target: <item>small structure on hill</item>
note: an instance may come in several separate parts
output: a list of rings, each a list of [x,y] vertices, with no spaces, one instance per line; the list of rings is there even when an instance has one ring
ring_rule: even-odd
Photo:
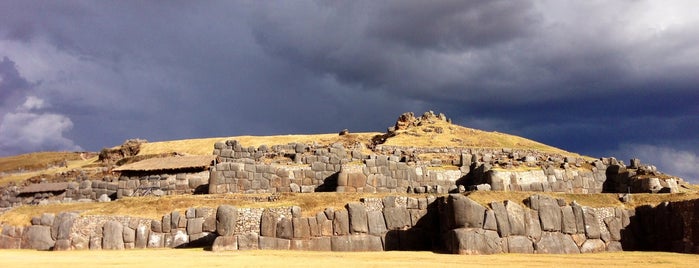
[[[18,194],[17,197],[22,199],[22,203],[29,204],[37,204],[43,200],[56,199],[61,199],[64,197],[65,193],[68,188],[68,183],[64,182],[58,182],[54,183],[41,183],[31,184],[21,189]]]
[[[124,196],[164,195],[179,194],[208,193],[209,169],[218,157],[209,154],[208,156],[181,156],[161,158],[153,158],[129,164],[113,169],[113,171],[120,173],[117,192],[117,198]]]

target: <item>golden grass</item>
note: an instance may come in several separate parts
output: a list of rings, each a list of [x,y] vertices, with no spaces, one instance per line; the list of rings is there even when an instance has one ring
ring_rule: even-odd
[[[419,128],[423,129],[427,128],[431,129],[442,128],[443,133],[418,131],[410,129],[406,131],[398,131],[398,135],[390,138],[383,144],[398,146],[433,147],[463,147],[496,148],[529,149],[552,153],[556,153],[564,155],[579,156],[579,155],[521,137],[502,133],[484,131],[460,126],[449,123],[445,121],[435,120],[434,124],[429,124]]]
[[[658,252],[629,252],[582,254],[538,255],[526,254],[466,255],[437,254],[430,252],[407,252],[403,251],[375,252],[328,252],[256,250],[248,251],[211,252],[200,249],[149,249],[143,250],[103,251],[63,251],[55,252],[20,250],[0,250],[0,259],[4,267],[178,267],[357,267],[418,267],[422,268],[439,267],[587,267],[595,266],[618,267],[652,267],[656,268],[675,267],[694,267],[699,260],[699,255]]]
[[[84,160],[80,159],[76,160],[67,161],[67,167],[57,167],[46,169],[41,170],[18,173],[4,176],[0,177],[0,186],[6,185],[12,182],[17,183],[21,182],[32,177],[43,175],[52,175],[78,168],[82,168],[98,161],[98,157],[94,157]]]

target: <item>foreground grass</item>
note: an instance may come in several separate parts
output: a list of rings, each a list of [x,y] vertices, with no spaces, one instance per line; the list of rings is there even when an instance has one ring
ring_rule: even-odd
[[[253,251],[211,252],[200,249],[159,249],[155,250],[95,251],[73,251],[47,252],[23,250],[0,250],[0,264],[4,267],[84,267],[419,267],[423,268],[434,267],[582,267],[598,266],[619,267],[693,267],[699,260],[699,255],[653,252],[631,252],[565,255],[536,255],[514,254],[480,255],[475,256],[440,254],[429,252],[353,252],[349,253],[294,251]]]

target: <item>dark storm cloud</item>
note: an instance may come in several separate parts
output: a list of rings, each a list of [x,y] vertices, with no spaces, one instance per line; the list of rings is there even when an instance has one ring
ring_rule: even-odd
[[[0,112],[2,107],[8,104],[12,99],[16,99],[18,96],[23,95],[25,91],[29,90],[31,84],[21,76],[17,70],[15,63],[7,57],[3,57],[0,61]]]
[[[400,112],[433,110],[446,113],[459,124],[521,135],[570,150],[601,157],[612,152],[624,157],[634,154],[650,155],[653,147],[691,162],[699,152],[696,139],[699,128],[699,89],[699,29],[692,2],[617,1],[612,3],[545,1],[375,1],[211,2],[60,2],[0,1],[0,57],[12,59],[17,72],[47,106],[33,114],[55,114],[68,118],[54,128],[76,143],[91,150],[120,143],[127,138],[138,137],[153,140],[230,135],[334,132],[347,127],[352,131],[383,131]],[[664,166],[699,178],[699,173],[687,172],[686,164]],[[21,99],[1,112],[15,114]],[[2,72],[9,75],[7,61],[2,60]]]

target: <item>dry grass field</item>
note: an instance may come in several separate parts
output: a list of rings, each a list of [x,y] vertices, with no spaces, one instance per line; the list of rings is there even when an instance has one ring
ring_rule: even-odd
[[[609,267],[652,267],[656,268],[675,267],[695,267],[699,259],[699,255],[653,252],[630,252],[565,255],[536,255],[514,254],[480,255],[475,256],[440,254],[429,252],[352,252],[348,253],[292,251],[250,251],[212,252],[199,249],[153,249],[147,250],[104,251],[73,251],[47,252],[23,250],[0,250],[0,265],[4,267],[135,267],[228,267],[418,267],[422,268],[439,267]]]

